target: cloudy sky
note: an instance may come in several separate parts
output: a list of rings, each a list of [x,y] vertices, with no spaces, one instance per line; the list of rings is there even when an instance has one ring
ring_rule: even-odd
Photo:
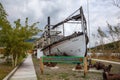
[[[81,6],[83,6],[83,8],[87,21],[88,19],[87,2],[87,0],[0,0],[0,1],[3,5],[5,9],[8,14],[8,19],[13,25],[13,22],[19,18],[20,18],[22,22],[22,24],[27,16],[29,19],[29,23],[31,23],[39,21],[41,23],[37,26],[41,29],[47,24],[47,17],[50,16],[51,18],[51,24],[54,24],[60,21],[65,19],[67,17],[73,12]],[[89,4],[89,11],[90,27],[90,31],[91,35],[93,33],[95,34],[97,31],[98,26],[99,26],[104,30],[106,30],[106,21],[110,23],[112,25],[116,25],[118,23],[120,15],[120,9],[114,6],[113,6],[112,2],[114,2],[111,0],[88,0]],[[71,28],[67,28],[66,30],[68,33],[72,30]],[[91,36],[91,40],[92,46],[94,41]]]

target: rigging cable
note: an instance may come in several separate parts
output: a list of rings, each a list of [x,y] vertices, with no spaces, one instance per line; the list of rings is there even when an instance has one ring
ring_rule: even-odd
[[[78,11],[80,10],[80,8],[78,9],[66,18],[67,19],[73,15]]]

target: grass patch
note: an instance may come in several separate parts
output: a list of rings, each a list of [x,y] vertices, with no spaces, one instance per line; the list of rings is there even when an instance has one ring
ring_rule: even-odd
[[[66,73],[61,73],[59,76],[59,78],[66,79],[68,76],[68,74]]]
[[[4,80],[2,79],[7,76],[15,67],[12,67],[12,62],[10,60],[2,63],[0,63],[0,80]],[[23,60],[23,58],[21,58],[17,64],[17,65],[21,64],[21,63]]]
[[[87,74],[86,76],[82,75],[84,76],[80,76],[85,79],[89,79],[90,78]]]
[[[72,71],[72,68],[76,66],[75,64],[58,64],[56,65],[60,68],[59,69],[55,69],[55,71],[53,68],[53,70],[48,67],[44,67],[44,74],[41,75],[40,70],[39,60],[37,59],[35,58],[37,57],[33,57],[33,61],[36,72],[38,79],[39,80],[103,80],[102,75],[101,73],[88,72],[86,78],[84,78],[84,73],[82,72],[78,72]],[[120,70],[119,65],[112,64],[113,67],[112,68],[111,72],[114,73],[119,73]],[[111,63],[104,63],[106,66],[110,64]],[[96,61],[92,61],[93,65]]]
[[[97,58],[99,59],[111,61],[120,62],[120,59],[116,58],[111,58],[113,57],[108,58],[102,57]]]
[[[72,73],[72,76],[76,76],[76,74],[74,73]]]
[[[105,54],[104,52],[102,55],[97,56],[97,54],[93,53],[91,56],[92,58],[105,60],[111,61],[120,62],[120,56],[110,56],[111,53],[107,54],[109,53]]]
[[[9,63],[0,63],[0,80],[1,80],[13,70],[13,68],[11,64]]]

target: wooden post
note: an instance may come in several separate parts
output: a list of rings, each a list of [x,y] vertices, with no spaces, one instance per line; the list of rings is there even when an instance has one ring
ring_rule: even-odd
[[[42,57],[40,57],[40,68],[41,74],[43,74],[44,66],[42,59]]]
[[[88,71],[87,66],[87,57],[84,57],[84,77],[86,77],[87,73],[87,69]]]

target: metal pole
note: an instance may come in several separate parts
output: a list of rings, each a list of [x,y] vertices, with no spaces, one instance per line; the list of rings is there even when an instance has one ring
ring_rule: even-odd
[[[51,39],[50,32],[50,17],[48,17],[48,44],[50,45],[51,44],[50,37]],[[51,54],[51,47],[49,46],[49,54]]]
[[[65,36],[64,24],[63,22],[63,36]]]
[[[48,38],[50,38],[50,17],[48,17]]]

